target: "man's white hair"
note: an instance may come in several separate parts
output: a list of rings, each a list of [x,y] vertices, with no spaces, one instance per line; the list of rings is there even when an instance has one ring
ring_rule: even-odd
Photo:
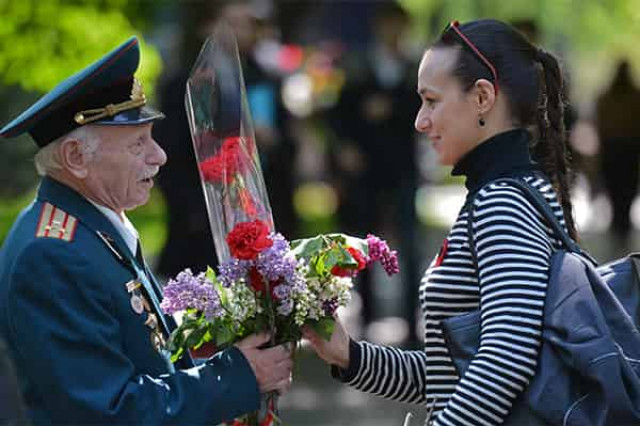
[[[100,138],[96,129],[91,126],[81,126],[55,140],[39,150],[36,154],[34,158],[35,165],[37,172],[41,177],[56,171],[62,170],[63,166],[60,156],[60,152],[59,148],[61,144],[67,140],[72,139],[79,140],[83,151],[83,155],[91,159],[99,146]]]

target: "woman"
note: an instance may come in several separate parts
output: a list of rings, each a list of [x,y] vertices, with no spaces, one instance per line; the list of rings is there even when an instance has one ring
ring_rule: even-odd
[[[333,366],[333,375],[355,388],[400,401],[432,407],[436,425],[491,425],[503,423],[534,375],[541,343],[542,321],[550,255],[559,243],[541,217],[519,189],[491,182],[500,177],[520,177],[526,180],[546,198],[560,221],[574,239],[576,235],[569,195],[567,154],[563,122],[562,77],[557,60],[550,54],[534,46],[510,26],[494,20],[479,20],[460,25],[455,22],[448,26],[440,38],[424,55],[419,68],[417,89],[422,101],[415,123],[416,130],[426,134],[433,143],[441,164],[454,166],[452,174],[466,176],[467,198],[474,205],[473,244],[477,252],[477,264],[472,260],[467,222],[468,208],[462,208],[440,252],[423,277],[420,295],[426,326],[424,351],[406,351],[350,340],[339,321],[330,342],[307,330],[306,336],[320,357]],[[463,377],[459,377],[450,357],[442,332],[442,320],[480,308],[482,316],[480,348]]]

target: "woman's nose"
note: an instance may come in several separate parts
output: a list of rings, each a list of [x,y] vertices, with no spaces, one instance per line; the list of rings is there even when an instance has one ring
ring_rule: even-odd
[[[417,131],[420,132],[426,132],[430,126],[431,125],[431,121],[427,114],[424,111],[422,107],[418,112],[415,121],[414,125]]]

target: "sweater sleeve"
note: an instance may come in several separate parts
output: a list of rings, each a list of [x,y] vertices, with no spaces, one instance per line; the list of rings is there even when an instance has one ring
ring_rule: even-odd
[[[426,402],[424,392],[425,387],[426,355],[424,351],[407,351],[385,346],[372,344],[367,342],[358,342],[350,341],[350,364],[347,370],[342,370],[334,366],[331,371],[333,376],[356,389],[400,402],[421,404]]]
[[[473,225],[474,243],[477,253],[477,268],[480,290],[481,332],[479,349],[466,372],[457,385],[455,391],[436,421],[436,425],[494,425],[503,423],[516,399],[525,389],[535,373],[538,355],[541,344],[543,313],[552,247],[542,218],[520,190],[506,184],[492,184],[479,192],[475,200]]]

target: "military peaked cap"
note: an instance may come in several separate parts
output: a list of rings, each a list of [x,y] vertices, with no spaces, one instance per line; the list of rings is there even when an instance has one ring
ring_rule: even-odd
[[[28,132],[39,146],[43,147],[67,133],[85,124],[108,125],[137,125],[164,118],[162,113],[146,106],[146,99],[141,86],[133,76],[138,67],[140,58],[139,41],[135,36],[131,38],[89,66],[63,81],[16,118],[1,129],[0,136],[10,138]]]

